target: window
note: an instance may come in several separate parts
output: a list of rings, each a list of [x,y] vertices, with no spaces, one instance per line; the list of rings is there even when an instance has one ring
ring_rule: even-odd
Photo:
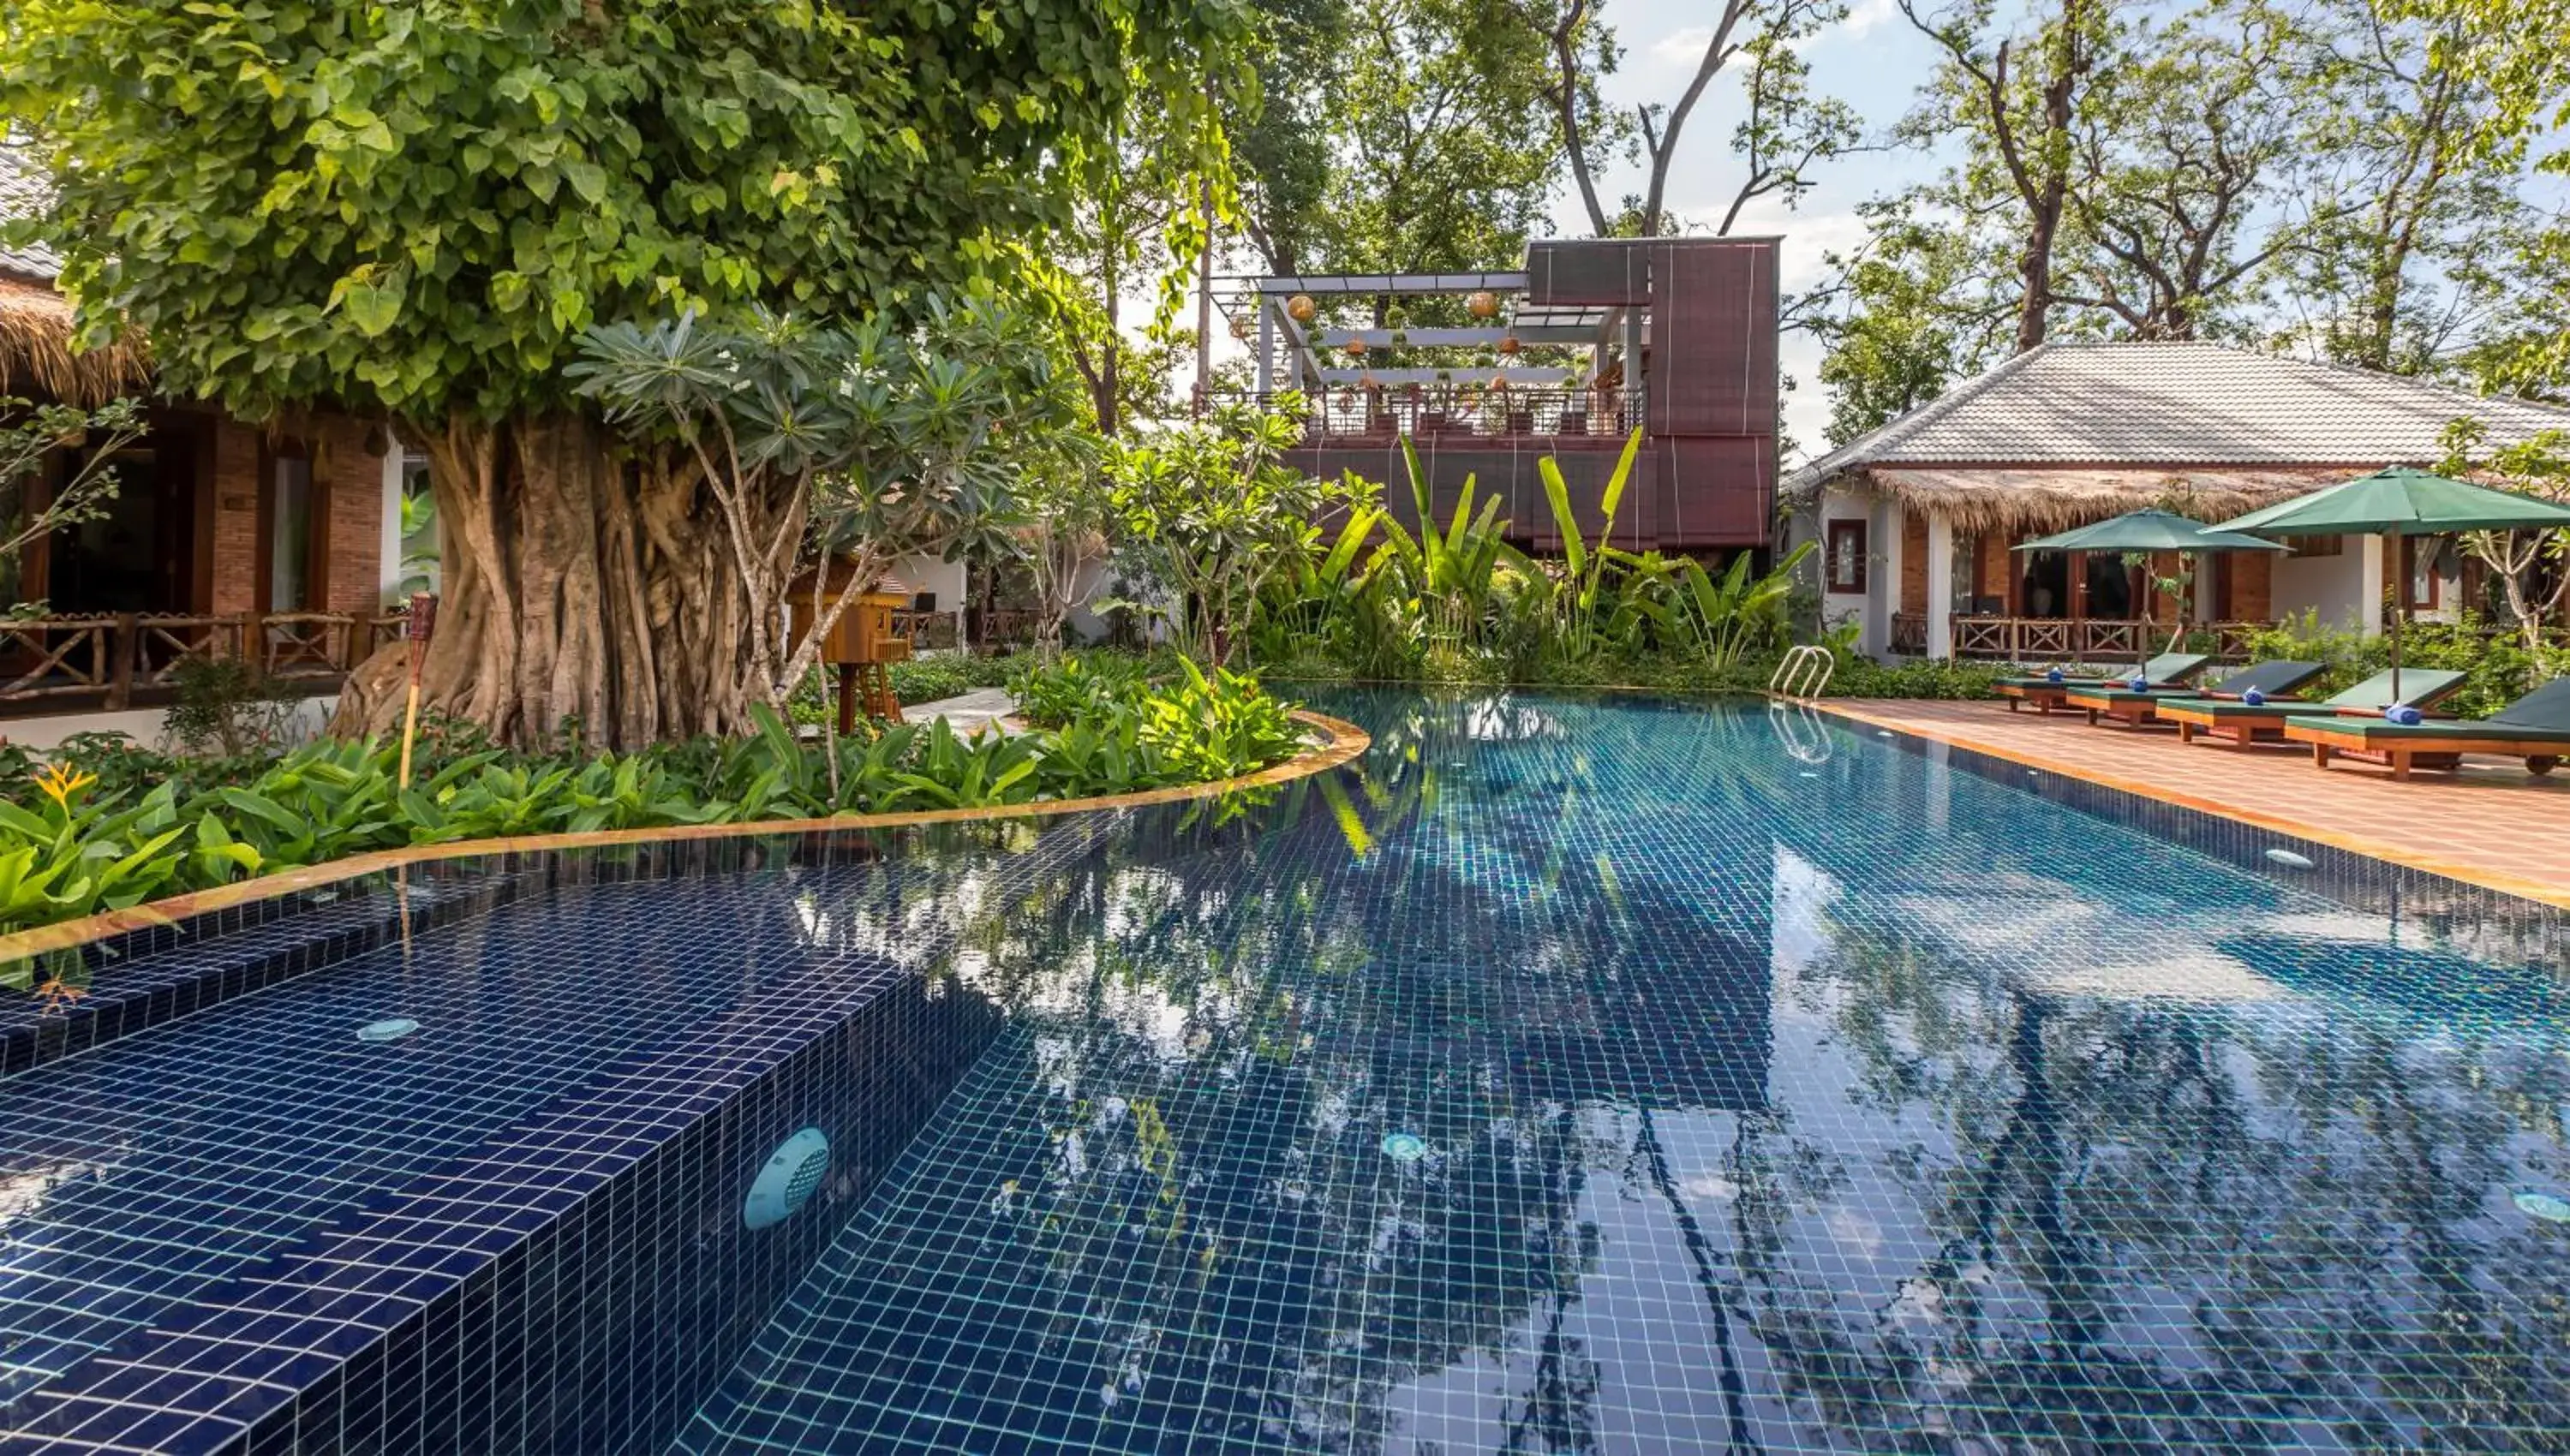
[[[1868,523],[1862,520],[1845,519],[1829,521],[1826,528],[1825,568],[1826,587],[1829,591],[1840,593],[1864,593],[1868,588]]]
[[[260,567],[263,586],[259,596],[264,611],[277,613],[323,610],[326,603],[326,491],[315,478],[309,451],[291,443],[278,446],[267,456],[260,506]]]
[[[1982,560],[1981,538],[1975,533],[1956,532],[1952,537],[1949,572],[1949,611],[1953,616],[1973,615],[1980,600],[1980,579]]]
[[[2440,588],[2444,551],[2442,543],[2404,537],[2401,541],[2401,555],[2404,576],[2407,582],[2406,605],[2410,610],[2434,610],[2440,605]]]
[[[2340,536],[2306,536],[2286,538],[2289,559],[2316,557],[2335,557],[2344,554],[2345,538]]]

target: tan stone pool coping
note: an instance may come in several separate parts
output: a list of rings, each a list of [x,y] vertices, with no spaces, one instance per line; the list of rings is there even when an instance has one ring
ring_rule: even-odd
[[[2461,772],[2393,782],[2385,771],[2359,766],[2317,768],[2303,746],[2246,748],[2203,742],[2182,745],[2174,733],[2089,726],[2077,715],[2012,715],[1996,700],[1824,699],[1810,705],[1835,717],[1969,750],[2031,768],[2267,829],[2358,855],[2555,907],[2570,908],[2570,773],[2538,779],[2509,761],[2466,757]]]
[[[996,806],[805,819],[482,839],[378,851],[169,898],[148,904],[0,935],[0,965],[263,900],[421,864],[452,860],[684,841],[781,837],[1046,817],[1188,802],[1298,780],[1340,767],[1365,753],[1373,741],[1367,731],[1351,723],[1309,710],[1295,710],[1293,719],[1327,736],[1325,743],[1258,773],[1228,779],[1118,795]]]

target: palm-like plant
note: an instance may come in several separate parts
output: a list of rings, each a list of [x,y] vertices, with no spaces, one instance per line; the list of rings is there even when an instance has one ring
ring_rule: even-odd
[[[1570,501],[1567,484],[1551,456],[1538,461],[1538,470],[1562,543],[1566,577],[1557,596],[1560,614],[1557,648],[1566,660],[1579,661],[1595,655],[1603,639],[1600,622],[1616,605],[1608,590],[1605,573],[1615,517],[1638,453],[1642,431],[1634,429],[1600,495],[1601,526],[1593,547],[1585,540]]]

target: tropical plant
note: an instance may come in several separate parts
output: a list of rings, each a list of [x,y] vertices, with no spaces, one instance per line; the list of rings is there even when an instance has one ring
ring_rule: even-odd
[[[1178,680],[1155,685],[1138,666],[1090,669],[1071,658],[1030,696],[1060,705],[1057,727],[961,737],[946,723],[892,726],[818,744],[801,740],[771,708],[754,706],[749,736],[651,745],[632,754],[587,755],[576,733],[535,754],[492,745],[469,726],[424,734],[422,760],[410,788],[397,786],[398,747],[381,741],[320,741],[271,758],[197,763],[165,759],[125,742],[93,737],[31,772],[23,761],[0,764],[10,795],[0,801],[0,933],[374,850],[512,836],[1014,804],[1077,794],[1119,793],[1246,775],[1294,754],[1303,737],[1288,708],[1240,673],[1203,674],[1180,658]],[[0,974],[0,983],[25,986],[38,969],[23,963]],[[115,783],[81,762],[125,763]]]
[[[1117,515],[1126,534],[1150,550],[1154,564],[1179,596],[1183,638],[1203,661],[1218,666],[1226,662],[1265,581],[1311,551],[1326,517],[1356,505],[1344,486],[1301,474],[1282,460],[1298,435],[1299,400],[1288,399],[1278,413],[1233,406],[1216,412],[1206,423],[1176,428],[1112,450],[1109,469]]]
[[[1586,541],[1560,469],[1549,455],[1538,462],[1539,475],[1562,543],[1565,577],[1556,596],[1561,628],[1554,647],[1562,656],[1574,661],[1594,655],[1603,641],[1601,626],[1617,604],[1608,591],[1606,572],[1615,516],[1638,453],[1643,431],[1634,429],[1599,497],[1599,533],[1593,545]]]
[[[1677,564],[1675,602],[1662,619],[1715,669],[1727,669],[1742,661],[1751,651],[1783,640],[1788,626],[1786,605],[1793,591],[1795,569],[1815,548],[1816,543],[1805,542],[1764,573],[1752,576],[1753,553],[1740,551],[1718,580],[1693,558],[1683,559]]]

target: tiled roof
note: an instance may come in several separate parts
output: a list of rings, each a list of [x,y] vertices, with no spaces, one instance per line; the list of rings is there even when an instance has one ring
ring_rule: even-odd
[[[0,135],[0,224],[38,213],[47,202],[47,190],[39,170],[17,142]],[[40,281],[52,281],[59,273],[59,258],[49,249],[39,246],[13,247],[0,242],[0,272]]]
[[[1784,488],[1808,488],[1850,468],[1878,465],[2026,464],[2355,465],[2429,464],[2445,455],[2438,438],[2456,416],[2471,415],[2487,427],[2492,444],[2513,443],[2552,428],[2570,430],[2570,410],[2502,397],[2482,397],[2407,378],[2260,354],[2211,343],[2050,344],[2018,356],[1793,473]]]

